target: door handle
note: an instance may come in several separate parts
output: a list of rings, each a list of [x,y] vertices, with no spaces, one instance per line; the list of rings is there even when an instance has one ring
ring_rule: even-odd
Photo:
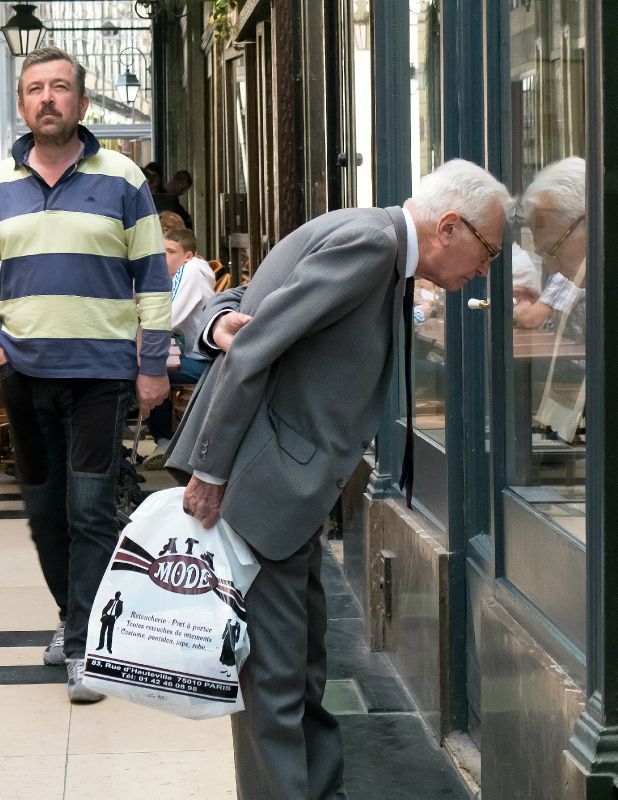
[[[471,310],[486,310],[490,308],[491,303],[489,299],[484,299],[470,298],[468,301],[468,308]]]

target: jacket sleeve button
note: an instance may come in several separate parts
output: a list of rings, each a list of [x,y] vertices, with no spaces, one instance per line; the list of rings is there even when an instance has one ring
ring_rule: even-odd
[[[338,479],[337,480],[337,486],[339,489],[343,489],[345,485],[345,483],[344,479],[340,478]]]

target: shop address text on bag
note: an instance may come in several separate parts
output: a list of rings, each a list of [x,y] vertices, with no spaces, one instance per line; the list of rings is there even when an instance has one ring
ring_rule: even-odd
[[[182,510],[183,487],[156,492],[140,505],[123,531],[96,595],[89,623],[86,651],[85,685],[94,690],[193,719],[212,718],[244,709],[237,674],[249,652],[244,596],[260,568],[249,548],[221,519],[214,528],[207,530]]]

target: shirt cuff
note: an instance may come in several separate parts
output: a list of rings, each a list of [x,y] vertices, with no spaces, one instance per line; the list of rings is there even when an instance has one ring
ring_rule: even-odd
[[[210,321],[202,333],[202,340],[207,347],[214,350],[220,351],[221,349],[213,340],[210,334],[213,325],[220,317],[233,311],[230,307],[229,309],[224,309],[217,313]]]
[[[216,477],[208,473],[195,470],[193,472],[193,476],[200,480],[200,481],[216,485],[222,485],[228,482],[224,479]]]
[[[138,369],[139,374],[158,377],[167,375],[167,355],[156,358],[140,356],[139,368]]]

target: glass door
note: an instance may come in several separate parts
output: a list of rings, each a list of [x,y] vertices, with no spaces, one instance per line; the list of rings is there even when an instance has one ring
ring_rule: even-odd
[[[513,494],[582,544],[585,536],[585,458],[586,223],[584,141],[584,57],[585,53],[584,2],[564,4],[553,0],[538,0],[527,9],[524,4],[510,13],[511,55],[512,186],[520,199],[520,212],[513,236],[511,282],[514,303],[512,338],[508,352],[510,364],[509,421],[514,443],[508,449],[508,480]]]
[[[533,623],[536,640],[572,675],[581,675],[585,648],[585,511],[586,440],[585,417],[586,301],[585,116],[584,91],[585,3],[556,0],[503,0],[499,7],[486,0],[484,7],[485,156],[490,170],[503,178],[518,200],[517,215],[506,236],[502,263],[493,266],[486,295],[482,287],[468,287],[462,299],[464,418],[464,513],[466,560],[466,687],[468,730],[477,744],[481,745],[481,611],[483,599],[494,596],[526,627]],[[484,311],[470,311],[466,305],[471,296],[492,301]],[[479,485],[487,482],[485,499]]]
[[[332,0],[327,5],[326,23],[330,31],[330,42],[326,56],[327,72],[334,76],[332,91],[326,99],[329,123],[329,210],[348,207],[372,207],[374,203],[373,146],[373,80],[371,54],[371,30],[372,0]]]
[[[504,524],[500,569],[506,585],[522,595],[545,620],[550,652],[552,639],[582,665],[585,649],[586,387],[586,198],[584,65],[586,44],[585,1],[529,0],[510,4],[509,19],[510,168],[513,188],[519,199],[519,217],[513,231],[510,278],[505,287],[505,406],[506,410]]]
[[[439,3],[427,0],[410,4],[410,56],[411,140],[412,188],[417,187],[420,179],[442,163],[442,126],[441,17]],[[443,450],[445,446],[445,403],[446,399],[445,330],[445,291],[424,279],[416,279],[414,308],[415,326],[413,365],[414,405],[414,423],[417,430]]]
[[[225,155],[226,191],[220,195],[220,218],[222,226],[221,234],[227,246],[232,285],[237,285],[250,276],[249,221],[247,197],[249,180],[249,154],[247,130],[247,102],[248,98],[246,70],[246,58],[244,54],[239,55],[230,49],[225,61],[225,77],[224,116],[226,151]]]
[[[427,280],[418,277],[415,282],[414,307],[414,332],[412,352],[413,398],[413,416],[415,435],[415,504],[444,532],[448,524],[448,487],[446,479],[447,377],[448,370],[447,357],[446,294],[444,290]],[[415,0],[409,4],[411,146],[410,154],[412,191],[416,189],[422,177],[438,167],[443,162],[443,65],[442,54],[443,46],[442,3],[437,0]],[[405,409],[404,385],[401,381],[400,409]]]
[[[500,53],[504,70],[487,70],[488,109],[502,108],[502,141],[493,141],[487,132],[489,159],[499,154],[503,176],[518,200],[517,216],[506,241],[503,270],[492,272],[486,351],[491,353],[487,391],[491,399],[492,543],[497,597],[523,625],[534,624],[534,637],[572,676],[582,676],[585,660],[586,383],[586,196],[584,70],[586,42],[585,21],[586,3],[555,0],[504,0],[501,21],[506,27],[508,46]],[[486,1],[487,50],[491,53],[492,20],[496,10]]]

